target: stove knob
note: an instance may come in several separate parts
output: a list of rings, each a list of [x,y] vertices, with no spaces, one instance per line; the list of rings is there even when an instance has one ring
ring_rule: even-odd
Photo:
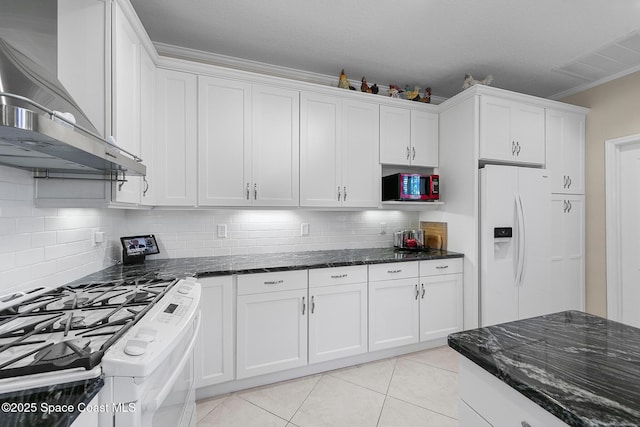
[[[178,288],[178,293],[185,294],[189,294],[193,288],[193,286],[192,285],[184,284],[179,287]]]
[[[124,349],[125,354],[132,356],[138,356],[143,355],[146,351],[147,346],[149,342],[139,339],[132,339],[128,341],[125,346]]]
[[[138,338],[147,342],[152,342],[156,339],[157,332],[155,329],[147,328],[140,328],[136,335],[136,338]]]

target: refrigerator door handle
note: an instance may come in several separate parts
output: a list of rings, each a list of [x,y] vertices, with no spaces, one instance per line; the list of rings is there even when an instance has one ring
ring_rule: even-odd
[[[518,224],[517,254],[516,286],[522,286],[526,255],[526,233],[525,226],[524,211],[522,203],[522,199],[519,194],[516,197],[516,212]]]

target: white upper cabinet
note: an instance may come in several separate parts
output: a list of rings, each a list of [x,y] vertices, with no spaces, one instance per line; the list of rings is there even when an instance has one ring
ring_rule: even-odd
[[[66,0],[58,2],[58,78],[102,136],[107,133],[106,119],[108,111],[107,83],[108,75],[106,27],[109,14],[110,3],[103,0]]]
[[[198,204],[202,206],[298,206],[299,192],[299,95],[297,91],[273,87],[256,85],[245,82],[199,75],[198,86],[198,154]]]
[[[551,193],[570,194],[584,194],[585,133],[585,118],[583,114],[547,109],[546,114],[546,153],[547,161],[546,166],[551,175]]]
[[[500,162],[545,165],[545,112],[544,108],[517,101],[486,95],[480,95],[480,160],[495,161]]]
[[[238,206],[250,206],[251,202],[249,186],[251,181],[251,84],[205,76],[198,76],[198,164],[199,186],[198,203],[203,206],[227,205]]]
[[[141,144],[140,155],[144,163],[147,167],[147,173],[146,177],[142,178],[141,199],[141,204],[148,205],[155,205],[155,192],[153,186],[158,172],[153,164],[156,126],[156,114],[155,110],[156,104],[156,68],[154,63],[149,54],[143,49],[141,49],[140,66],[140,106],[141,110],[140,119],[140,134]]]
[[[140,90],[141,78],[140,72],[141,50],[141,44],[137,34],[117,2],[114,5],[113,24],[112,65],[112,125],[110,134],[114,136],[118,146],[135,155],[140,155],[141,147],[141,94]],[[112,189],[114,201],[136,204],[140,202],[142,178],[125,176],[127,182],[114,183]]]
[[[404,165],[428,167],[438,167],[438,115],[427,111],[381,105],[380,110],[380,163],[394,165]]]
[[[249,182],[250,196],[253,200],[253,206],[298,206],[299,200],[299,91],[258,85],[252,85],[252,178]]]
[[[157,173],[154,173],[154,194],[156,204],[160,206],[195,206],[197,201],[197,82],[195,74],[163,69],[158,69],[156,76],[157,80],[156,121],[157,133],[153,164]]]
[[[344,99],[334,96],[303,92],[301,96],[300,131],[301,135],[300,148],[300,160],[301,206],[343,207],[375,207],[379,204],[380,170],[378,159],[379,131],[379,108],[377,104]]]

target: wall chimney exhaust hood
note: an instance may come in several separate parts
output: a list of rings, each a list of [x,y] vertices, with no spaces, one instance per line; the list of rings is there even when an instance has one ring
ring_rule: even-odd
[[[55,65],[43,66],[33,60],[15,46],[29,37],[9,41],[2,37],[8,31],[1,31],[19,27],[20,35],[37,33],[33,40],[56,40],[57,34],[49,34],[50,37],[42,37],[42,28],[57,28],[57,2],[49,2],[22,0],[10,0],[2,6],[4,18],[0,19],[0,164],[34,171],[34,176],[41,177],[50,173],[84,175],[97,175],[110,180],[117,180],[124,176],[146,176],[146,168],[138,157],[129,153],[104,139],[77,105],[58,79]],[[49,54],[57,51],[57,43],[53,46],[43,46],[41,50]],[[45,12],[47,2],[55,4]],[[29,24],[39,27],[30,31]],[[14,6],[12,10],[6,10],[5,6]],[[5,19],[14,19],[9,24]]]

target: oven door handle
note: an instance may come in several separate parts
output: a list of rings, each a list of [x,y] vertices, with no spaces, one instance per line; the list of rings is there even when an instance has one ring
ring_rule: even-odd
[[[144,404],[143,408],[143,412],[156,412],[162,403],[166,398],[174,385],[177,378],[182,372],[184,367],[193,353],[194,346],[199,334],[201,323],[201,314],[198,310],[196,322],[196,327],[192,338],[188,345],[187,349],[173,373],[162,389],[156,394],[156,398]]]

